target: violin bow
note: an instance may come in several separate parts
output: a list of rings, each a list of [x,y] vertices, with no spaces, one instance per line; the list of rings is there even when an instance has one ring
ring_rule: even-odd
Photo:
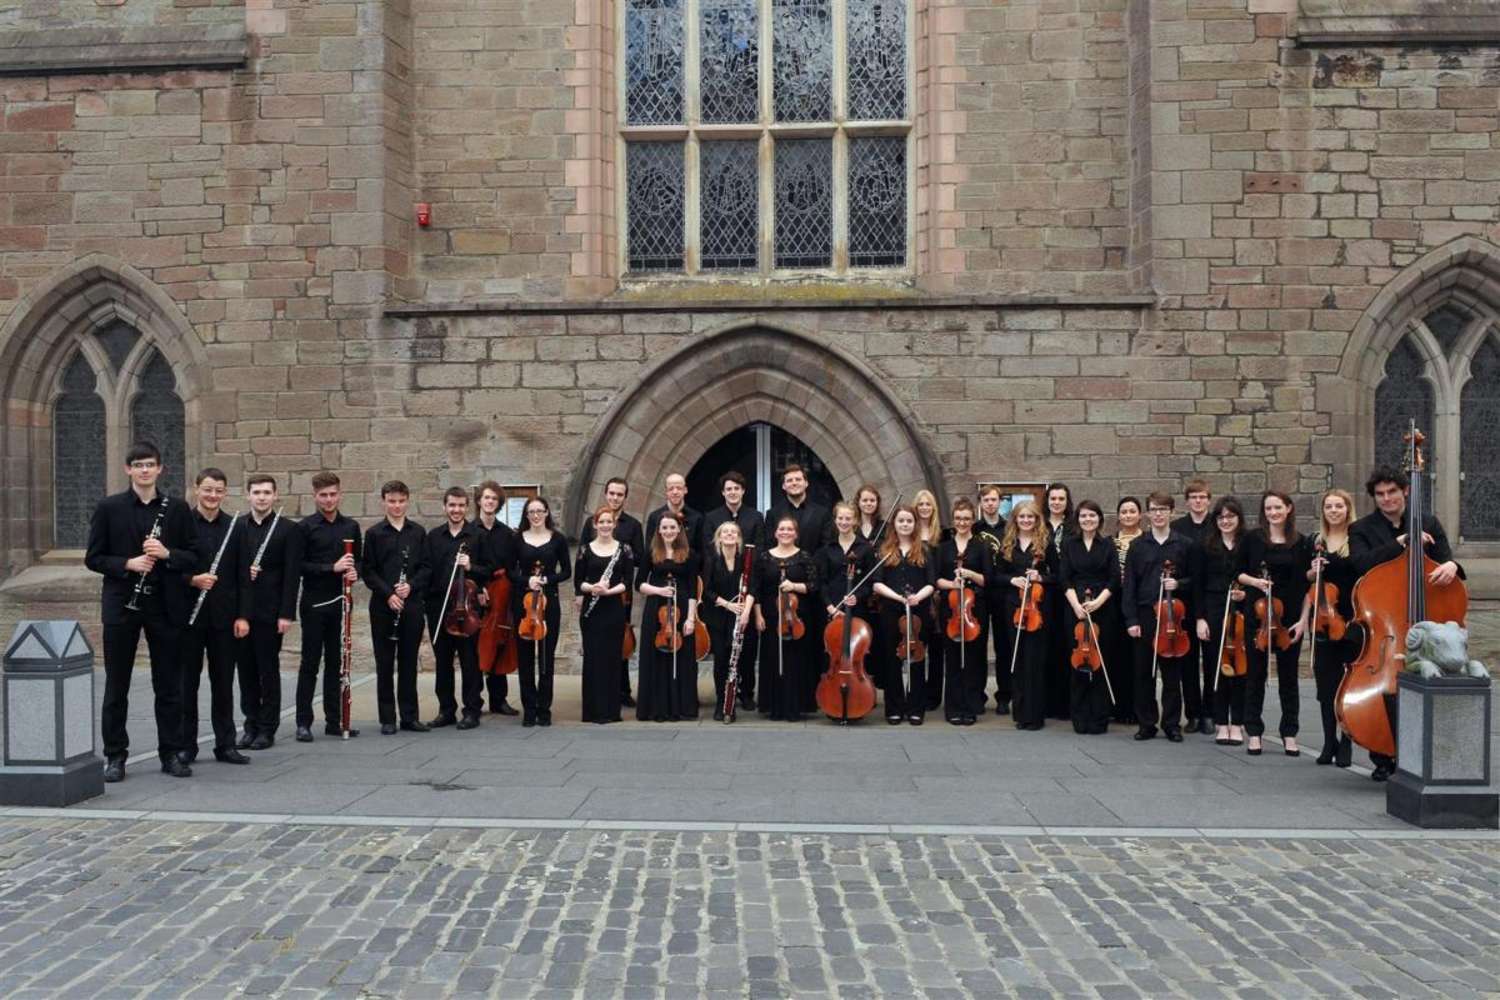
[[[911,672],[911,652],[912,634],[911,623],[912,619],[909,588],[903,585],[903,604],[905,611],[905,675],[903,679],[903,706],[910,702]]]
[[[1091,590],[1085,589],[1086,598],[1084,614],[1085,620],[1094,644],[1095,649],[1101,664],[1101,672],[1104,676],[1108,693],[1112,707],[1117,703],[1108,674],[1107,665],[1103,655],[1102,647],[1099,642],[1099,636],[1091,615],[1086,606],[1086,602],[1093,599]]]
[[[1318,616],[1322,598],[1321,583],[1321,563],[1315,570],[1315,577],[1313,585],[1311,613],[1311,626],[1309,630],[1309,669],[1312,669],[1315,661],[1315,652]],[[1315,547],[1316,558],[1322,558],[1324,551],[1323,541],[1320,537]]]
[[[1223,671],[1223,658],[1227,643],[1227,624],[1229,619],[1234,585],[1231,581],[1231,589],[1227,592],[1221,627],[1221,640],[1219,645],[1214,674],[1214,683],[1211,691],[1216,694],[1220,676]]]
[[[1153,688],[1153,694],[1157,682],[1159,649],[1157,640],[1162,628],[1161,613],[1165,592],[1164,586],[1166,578],[1165,568],[1163,568],[1159,582],[1159,596],[1154,611],[1154,629],[1152,639],[1152,664],[1151,681]]]
[[[452,593],[452,588],[458,567],[457,558],[464,553],[466,543],[459,542],[446,588],[436,628],[428,630],[429,645],[435,660],[437,656],[435,648],[436,634],[442,630],[449,599]]]
[[[780,573],[780,580],[777,593],[777,636],[778,668],[777,675],[779,684],[784,676],[784,642],[783,619],[783,606],[784,592],[780,585],[786,581],[786,569],[784,563],[779,567]]]

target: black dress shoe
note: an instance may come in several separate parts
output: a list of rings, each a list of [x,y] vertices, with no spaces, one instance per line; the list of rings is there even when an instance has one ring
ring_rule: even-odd
[[[342,735],[342,730],[339,725],[332,723],[325,723],[325,735],[329,736],[338,737]]]
[[[256,750],[265,750],[271,748],[274,744],[274,737],[262,734],[256,736],[247,749]]]
[[[1165,731],[1165,736],[1168,741],[1174,743],[1181,743],[1184,739],[1182,732],[1177,729],[1169,729]]]
[[[437,729],[455,725],[456,720],[453,715],[444,714],[440,714],[430,721],[428,724],[429,729]]]
[[[380,729],[381,735],[395,735],[399,730],[397,724],[392,722],[381,723]]]
[[[178,758],[176,754],[172,754],[162,760],[161,765],[161,771],[166,774],[181,778],[192,777],[192,768]]]
[[[1322,766],[1332,765],[1334,758],[1334,746],[1330,743],[1325,742],[1323,749],[1315,760],[1315,764]]]
[[[552,719],[550,714],[538,717],[537,722],[540,727],[550,727],[552,724]],[[672,721],[679,721],[675,716]]]
[[[998,700],[994,711],[997,716],[1006,716],[1010,714],[1010,704],[1009,700]]]
[[[713,721],[724,721],[724,713],[722,708],[715,708],[713,715]]]
[[[741,691],[738,698],[739,707],[748,711],[753,711],[755,708],[755,702],[752,694]]]
[[[1347,768],[1351,765],[1352,745],[1351,738],[1346,734],[1340,737],[1335,753],[1335,765],[1340,768]]]
[[[1156,730],[1154,726],[1141,726],[1134,735],[1133,739],[1137,741],[1145,741],[1153,739],[1156,735]]]
[[[1215,731],[1215,723],[1211,717],[1205,716],[1200,720],[1199,733],[1205,735],[1213,735]]]
[[[237,765],[245,765],[251,763],[251,758],[233,748],[215,748],[214,757],[218,762]]]
[[[914,726],[921,726],[924,722],[924,716],[921,714],[912,714],[908,716],[908,722]]]
[[[105,783],[115,783],[125,780],[125,760],[120,758],[107,760],[104,768],[103,779]]]
[[[431,727],[427,724],[418,720],[406,720],[399,723],[399,728],[403,731],[415,732],[422,733],[429,732]]]
[[[177,752],[177,757],[184,763],[191,765],[196,761],[198,752],[196,747],[190,750],[182,750]]]
[[[298,742],[312,742],[314,737],[309,726],[297,726],[295,732],[295,740]]]
[[[633,708],[637,707],[637,702],[632,696],[627,693],[622,695],[621,702],[623,707]]]
[[[536,725],[536,721],[534,717],[530,715],[525,715],[523,718],[522,724],[524,728],[534,728]]]
[[[255,739],[254,734],[247,730],[240,733],[235,743],[235,747],[241,750],[250,748]]]
[[[474,714],[464,713],[456,725],[457,729],[462,731],[467,730],[471,730],[479,726],[479,720]]]
[[[1394,772],[1394,766],[1385,764],[1379,764],[1374,767],[1371,774],[1372,780],[1378,782],[1386,782]]]
[[[492,713],[504,716],[516,716],[520,713],[505,701],[501,701],[498,705],[492,708]]]

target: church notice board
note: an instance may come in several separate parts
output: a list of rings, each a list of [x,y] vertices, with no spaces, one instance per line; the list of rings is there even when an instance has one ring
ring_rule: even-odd
[[[999,515],[1002,519],[1008,519],[1015,506],[1028,500],[1033,502],[1045,513],[1045,496],[1049,484],[1045,482],[1025,482],[990,480],[984,480],[976,483],[976,497],[982,490],[992,487],[999,488],[1001,496]]]

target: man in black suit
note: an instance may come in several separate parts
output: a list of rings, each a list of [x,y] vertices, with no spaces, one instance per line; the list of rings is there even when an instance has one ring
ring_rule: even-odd
[[[1376,503],[1376,510],[1358,519],[1349,529],[1350,558],[1361,575],[1378,565],[1399,556],[1406,547],[1408,526],[1407,507],[1410,481],[1404,472],[1388,467],[1379,467],[1373,471],[1366,483],[1366,490]],[[1453,558],[1451,547],[1441,524],[1434,514],[1424,512],[1422,524],[1424,553],[1439,564],[1428,576],[1429,583],[1443,586],[1465,577],[1462,568]],[[1396,759],[1371,750],[1372,780],[1385,782],[1394,771]],[[1394,717],[1395,695],[1386,695],[1385,702],[1388,715]]]
[[[649,513],[645,526],[643,543],[647,548],[656,534],[661,517],[670,510],[683,524],[685,540],[696,558],[700,559],[705,548],[703,537],[703,514],[685,505],[687,486],[685,477],[679,473],[671,473],[665,478],[664,488],[666,503]]]
[[[772,505],[766,519],[767,533],[773,535],[775,524],[784,516],[791,516],[798,524],[798,547],[814,556],[831,538],[831,513],[828,508],[811,500],[808,495],[808,479],[801,465],[791,464],[783,471],[782,488],[785,497]]]
[[[322,699],[326,735],[342,736],[341,669],[344,614],[353,614],[353,608],[344,608],[343,585],[356,582],[363,534],[358,523],[340,512],[341,482],[335,473],[324,471],[312,476],[316,512],[299,522],[302,539],[302,596],[299,610],[302,621],[301,659],[295,698],[296,741],[312,742],[313,698],[318,682],[319,660],[323,668]],[[353,541],[352,554],[344,554],[347,541]],[[347,736],[360,735],[351,725]]]
[[[150,659],[161,771],[177,777],[190,777],[192,768],[177,756],[188,747],[184,742],[181,697],[180,631],[187,621],[188,601],[181,574],[197,569],[191,513],[183,500],[158,493],[155,485],[162,472],[161,454],[154,444],[142,441],[131,446],[124,459],[131,488],[105,498],[96,506],[91,519],[85,561],[87,568],[102,575],[103,651],[106,677],[101,722],[106,782],[123,781],[129,745],[127,726],[129,688],[140,637],[145,633]]]
[[[238,668],[243,730],[235,745],[239,749],[263,750],[273,746],[280,719],[281,701],[280,655],[284,637],[295,619],[300,572],[302,535],[290,518],[283,518],[277,506],[278,490],[275,478],[267,474],[254,474],[246,482],[250,510],[239,543],[239,613],[236,628],[243,622],[249,638],[241,644]]]
[[[616,518],[614,538],[630,548],[636,567],[641,566],[647,552],[644,532],[640,521],[623,510],[629,491],[628,481],[619,477],[613,477],[606,481],[603,506],[613,511]],[[621,672],[621,703],[623,707],[635,707],[636,703],[631,695],[628,661],[623,661]],[[587,545],[595,536],[593,516],[585,516],[580,535],[580,545]],[[624,595],[628,625],[631,610],[632,587],[627,587]]]
[[[1210,734],[1214,731],[1212,702],[1214,677],[1214,651],[1199,641],[1194,629],[1187,629],[1189,652],[1182,667],[1181,687],[1186,719],[1185,732]],[[1217,527],[1209,517],[1211,491],[1208,482],[1201,478],[1194,478],[1185,485],[1183,494],[1188,512],[1171,522],[1171,530],[1185,536],[1191,541],[1196,555]],[[1195,621],[1198,616],[1191,604],[1191,596],[1185,594],[1188,621]]]

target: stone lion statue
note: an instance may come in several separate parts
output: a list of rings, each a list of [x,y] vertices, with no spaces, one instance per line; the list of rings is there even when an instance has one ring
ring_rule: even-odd
[[[1481,663],[1468,657],[1467,650],[1468,631],[1454,622],[1439,623],[1424,621],[1411,625],[1406,638],[1406,671],[1418,673],[1426,680],[1446,676],[1465,676],[1488,679],[1490,673]]]

